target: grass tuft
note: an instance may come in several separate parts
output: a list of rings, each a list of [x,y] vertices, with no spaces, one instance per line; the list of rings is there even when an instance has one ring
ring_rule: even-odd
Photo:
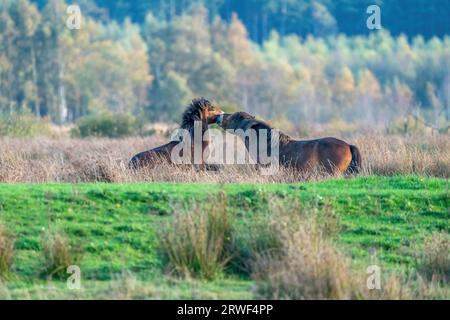
[[[216,199],[210,199],[210,205],[205,209],[197,207],[192,211],[176,213],[172,222],[163,227],[159,233],[161,251],[171,270],[176,273],[188,277],[192,276],[208,279],[213,279],[222,273],[229,258],[227,250],[231,235],[232,225],[230,216],[227,212],[227,202],[225,194],[220,194]]]
[[[14,248],[15,240],[11,232],[9,232],[3,224],[0,224],[0,277],[5,276],[9,271],[13,263],[14,253]]]
[[[434,233],[426,239],[421,253],[417,261],[417,270],[427,278],[436,281],[450,282],[450,238],[448,234],[442,233]]]
[[[50,278],[54,277],[61,278],[67,275],[67,268],[72,265],[79,265],[82,258],[82,249],[71,244],[69,238],[64,233],[60,232],[46,231],[43,235],[41,240],[42,250],[46,275]]]

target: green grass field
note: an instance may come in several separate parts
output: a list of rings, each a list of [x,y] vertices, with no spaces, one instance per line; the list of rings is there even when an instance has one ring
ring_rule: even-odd
[[[352,259],[355,266],[368,266],[376,253],[377,262],[382,268],[394,270],[407,270],[413,268],[416,250],[422,243],[424,238],[435,232],[450,233],[450,199],[449,182],[443,179],[415,177],[363,177],[355,179],[340,179],[318,182],[273,185],[217,184],[171,184],[167,183],[139,184],[80,184],[0,185],[0,219],[16,237],[16,253],[12,270],[0,286],[0,298],[31,296],[57,298],[81,295],[85,297],[100,297],[117,286],[123,289],[124,282],[134,281],[133,285],[142,288],[138,297],[145,298],[231,298],[244,299],[252,297],[252,281],[244,276],[226,274],[216,280],[209,282],[201,280],[183,280],[168,276],[157,250],[158,242],[156,231],[162,222],[170,220],[173,212],[197,203],[211,201],[213,195],[222,191],[226,194],[229,207],[239,219],[250,219],[267,210],[274,196],[287,204],[298,201],[302,207],[332,210],[339,218],[341,229],[336,241]],[[48,229],[64,231],[71,240],[84,248],[84,257],[80,264],[84,289],[80,292],[67,291],[64,281],[48,281],[43,273],[41,236]],[[133,276],[123,276],[124,272]]]

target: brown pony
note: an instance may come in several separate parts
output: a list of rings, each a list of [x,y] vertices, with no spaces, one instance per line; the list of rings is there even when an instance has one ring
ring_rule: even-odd
[[[181,128],[189,131],[191,136],[191,141],[194,141],[193,137],[194,133],[194,126],[195,122],[201,122],[202,138],[204,133],[208,129],[208,125],[214,122],[214,117],[224,113],[220,108],[213,105],[207,100],[203,98],[198,99],[194,99],[184,112],[182,117]],[[171,157],[171,153],[174,147],[181,143],[178,141],[171,141],[169,143],[151,150],[140,153],[134,156],[129,163],[129,168],[133,169],[148,168],[154,168],[157,164],[166,163],[173,164]],[[209,146],[209,141],[202,141],[202,162],[201,167],[204,168],[204,158],[203,160],[204,150]],[[194,144],[192,143],[191,147],[194,148]],[[195,152],[191,152],[192,156]],[[194,163],[193,158],[191,162]]]
[[[283,133],[279,131],[279,157],[280,165],[286,167],[292,167],[301,172],[307,172],[312,169],[323,169],[330,174],[357,174],[361,169],[362,159],[358,148],[341,140],[331,137],[313,140],[303,141],[295,140]],[[259,130],[267,130],[268,134],[268,140],[267,145],[271,146],[272,134],[273,128],[266,123],[258,120],[253,116],[244,112],[239,112],[232,114],[226,114],[215,117],[216,123],[226,130],[241,130],[245,131],[254,128],[259,142]],[[248,151],[249,149],[248,140],[244,142]],[[257,150],[259,155],[259,144],[258,142]],[[258,158],[256,163],[260,163]]]

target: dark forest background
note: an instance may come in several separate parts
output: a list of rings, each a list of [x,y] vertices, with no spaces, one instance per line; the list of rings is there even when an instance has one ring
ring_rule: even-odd
[[[410,37],[421,35],[427,38],[435,36],[442,37],[450,32],[450,1],[446,0],[208,0],[143,0],[139,1],[127,0],[85,0],[68,2],[79,4],[91,13],[95,18],[110,19],[122,21],[129,17],[133,22],[143,23],[148,12],[152,12],[157,18],[169,20],[189,10],[192,6],[201,4],[209,11],[212,17],[218,15],[227,22],[231,21],[233,13],[237,13],[240,19],[246,27],[252,40],[260,42],[267,38],[272,30],[276,30],[280,35],[295,34],[302,36],[310,35],[321,36],[339,33],[349,35],[367,35],[369,30],[361,27],[367,19],[366,8],[371,5],[376,4],[382,8],[384,25],[389,26],[389,31],[394,35],[405,34]],[[42,8],[48,0],[35,0]]]

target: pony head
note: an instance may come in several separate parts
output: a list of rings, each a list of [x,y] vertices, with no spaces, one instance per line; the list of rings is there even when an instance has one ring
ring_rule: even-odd
[[[192,126],[195,121],[200,121],[205,122],[209,124],[215,123],[218,116],[219,116],[225,113],[217,106],[213,105],[211,102],[204,98],[199,98],[198,99],[194,99],[191,103],[187,108],[183,115],[181,128],[186,128]]]

